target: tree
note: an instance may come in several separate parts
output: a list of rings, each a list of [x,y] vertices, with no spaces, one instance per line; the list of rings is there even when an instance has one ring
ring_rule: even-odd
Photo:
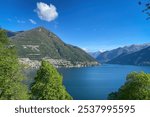
[[[62,76],[57,72],[56,68],[53,67],[50,63],[46,61],[42,61],[41,67],[40,68],[37,73],[37,76],[35,77],[35,81],[32,86],[31,89],[32,95],[32,99],[41,100],[71,100],[72,98],[67,92],[62,84]]]
[[[9,40],[8,39],[5,31],[4,30],[0,30],[0,43],[2,44],[6,44],[4,45],[8,44]]]
[[[145,0],[141,0],[140,2],[139,0],[139,5],[144,6],[143,11],[141,11],[148,15],[147,20],[149,20],[150,18],[150,1],[149,0],[143,1]]]
[[[121,100],[149,100],[150,98],[150,74],[147,74],[143,72],[139,73],[134,72],[132,73],[131,73],[127,76],[126,81],[126,83],[117,91],[119,92],[114,92],[110,94],[109,93],[108,99]]]
[[[28,94],[26,86],[21,82],[24,80],[24,77],[20,69],[20,67],[15,50],[14,48],[10,48],[8,45],[9,41],[7,37],[5,32],[2,30],[0,30],[0,99],[3,100],[17,100],[28,99]]]

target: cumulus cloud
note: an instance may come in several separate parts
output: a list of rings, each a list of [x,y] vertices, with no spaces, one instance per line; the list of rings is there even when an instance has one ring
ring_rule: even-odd
[[[32,20],[34,19],[29,19],[29,21],[33,24],[37,24],[36,21]]]
[[[38,2],[37,5],[37,9],[36,7],[35,11],[38,15],[38,17],[42,20],[44,20],[50,22],[54,20],[58,17],[58,13],[56,7],[55,6],[51,4],[49,5],[45,3],[41,2]]]

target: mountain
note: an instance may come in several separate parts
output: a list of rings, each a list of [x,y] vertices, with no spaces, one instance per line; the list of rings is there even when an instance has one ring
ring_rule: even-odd
[[[97,61],[81,49],[76,46],[70,45],[65,43],[56,35],[43,27],[39,27],[34,29],[22,32],[17,33],[13,36],[10,37],[10,38],[15,46],[16,46],[20,58],[27,58],[31,60],[40,60],[44,58],[47,59],[59,60],[62,60],[58,62],[68,61],[72,64],[76,64],[81,63],[90,64],[90,62],[96,65]]]
[[[5,31],[8,37],[10,37],[14,36],[19,33],[24,32],[22,31],[15,32],[11,31],[1,28],[0,29],[1,29]]]
[[[108,51],[106,51],[100,54],[96,59],[102,63],[105,63],[112,60],[113,59],[123,54],[126,55],[124,54],[128,54],[133,53],[148,47],[150,46],[150,43],[146,43],[148,44],[134,45],[132,45],[123,47],[119,47],[119,48]]]
[[[11,31],[5,30],[7,34],[8,37],[15,36],[16,34],[16,33]]]
[[[150,65],[150,47],[148,47],[146,48],[141,50],[130,54],[125,55],[121,55],[118,57],[114,59],[113,59],[107,63],[115,64],[119,64],[130,65]]]
[[[102,53],[99,51],[95,52],[87,52],[88,54],[94,58],[96,58]]]

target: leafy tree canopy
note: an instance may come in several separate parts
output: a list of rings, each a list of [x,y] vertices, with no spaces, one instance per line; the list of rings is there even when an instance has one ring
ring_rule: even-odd
[[[148,15],[147,20],[149,20],[150,18],[150,0],[141,0],[140,2],[139,0],[139,5],[144,6],[143,11],[145,13]]]
[[[2,30],[0,30],[0,99],[9,100],[15,100],[28,99],[28,95],[26,86],[22,83],[22,81],[24,78],[24,77],[21,71],[20,72],[20,67],[15,50],[12,48],[8,48],[10,47],[6,46],[8,43],[9,42],[5,32]]]
[[[0,43],[3,44],[7,44],[9,41],[7,37],[6,32],[4,30],[0,30]]]
[[[40,100],[69,100],[73,98],[67,93],[68,92],[64,89],[66,88],[62,85],[62,76],[57,72],[56,68],[53,67],[50,63],[46,61],[42,61],[41,67],[40,68],[37,73],[37,75],[31,89],[33,97],[33,99]]]
[[[119,100],[149,100],[150,98],[150,74],[147,74],[143,72],[139,73],[134,72],[132,73],[131,73],[127,76],[126,81],[126,83],[117,91],[119,92],[114,92],[110,94],[109,93],[108,99]]]

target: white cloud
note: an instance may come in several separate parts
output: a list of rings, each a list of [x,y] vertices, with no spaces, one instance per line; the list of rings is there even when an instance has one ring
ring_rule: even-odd
[[[33,24],[37,24],[36,21],[32,20],[34,19],[29,19],[29,21]]]
[[[26,22],[22,20],[17,20],[17,23],[24,24]]]
[[[7,20],[10,22],[13,20],[9,18]]]
[[[55,6],[51,4],[49,5],[45,3],[42,2],[38,2],[37,5],[37,9],[35,11],[38,15],[41,20],[44,20],[50,22],[54,20],[58,17],[58,13],[56,7]]]
[[[58,27],[59,22],[58,24],[58,22],[54,22],[54,28],[57,29]]]
[[[99,49],[100,52],[104,52],[108,50],[105,49]]]
[[[89,52],[89,49],[85,48],[83,48],[81,49],[87,52]]]

